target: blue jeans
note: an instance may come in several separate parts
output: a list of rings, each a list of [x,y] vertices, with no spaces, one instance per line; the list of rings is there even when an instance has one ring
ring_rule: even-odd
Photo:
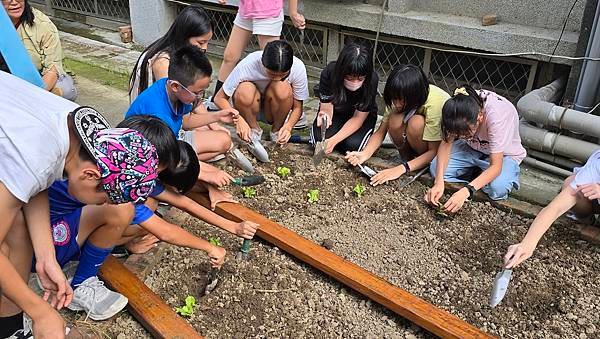
[[[450,182],[463,183],[470,182],[469,174],[479,169],[482,171],[490,167],[490,160],[489,156],[470,147],[465,140],[457,140],[452,143],[452,148],[448,165],[444,174],[444,181]],[[482,191],[488,195],[493,200],[500,200],[507,199],[509,193],[514,189],[519,189],[519,175],[520,171],[519,164],[509,156],[504,156],[501,174],[487,185],[482,188]],[[435,178],[438,158],[436,156],[433,160],[430,166],[431,175]]]

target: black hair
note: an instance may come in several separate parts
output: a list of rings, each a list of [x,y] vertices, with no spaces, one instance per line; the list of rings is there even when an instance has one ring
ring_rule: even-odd
[[[185,45],[176,50],[171,52],[170,57],[170,61],[168,69],[168,78],[171,80],[176,80],[184,86],[188,86],[191,85],[200,78],[205,77],[210,77],[212,74],[212,67],[205,53],[197,47],[192,45]]]
[[[25,0],[23,6],[24,6],[24,10],[22,14],[20,19],[21,23],[25,23],[30,26],[33,26],[35,17],[33,11],[32,6],[30,5],[28,0]]]
[[[462,136],[470,132],[470,126],[476,124],[478,115],[484,106],[484,100],[474,88],[466,84],[459,87],[453,96],[445,102],[442,111],[442,132],[444,140],[448,140],[450,136]],[[464,89],[468,95],[460,93]]]
[[[201,7],[197,5],[190,5],[183,9],[178,15],[165,35],[160,38],[147,47],[137,61],[129,82],[133,84],[133,80],[136,75],[136,70],[140,68],[140,75],[138,93],[139,94],[148,87],[148,72],[145,70],[149,60],[157,54],[163,51],[171,52],[181,47],[189,44],[188,40],[193,37],[201,36],[213,31],[213,22],[205,10]],[[131,87],[130,94],[133,89]]]
[[[408,112],[414,109],[417,109],[424,105],[429,95],[429,82],[423,70],[417,66],[408,64],[395,67],[390,73],[387,79],[384,90],[383,96],[385,104],[391,109],[394,101],[399,100],[404,100],[404,105],[402,108],[402,113]]]
[[[273,72],[281,73],[290,71],[293,64],[293,58],[294,54],[293,50],[291,46],[287,41],[283,40],[275,40],[275,41],[268,42],[263,51],[261,60],[264,67]]]
[[[97,160],[92,157],[92,156],[83,145],[80,141],[80,146],[78,154],[78,156],[81,161],[86,161],[91,162],[95,164],[97,163]]]
[[[135,130],[139,132],[155,146],[159,160],[159,164],[168,168],[175,168],[180,161],[179,154],[179,147],[176,139],[171,129],[161,119],[148,115],[135,115],[125,119],[117,125],[117,128],[127,128]]]
[[[200,170],[200,164],[195,151],[190,144],[180,140],[178,142],[180,162],[175,168],[165,170],[159,174],[159,179],[165,184],[176,188],[182,194],[190,190],[196,184]]]
[[[339,104],[347,101],[347,90],[344,85],[344,77],[349,75],[354,76],[364,76],[365,80],[362,87],[358,91],[362,92],[362,97],[360,101],[363,105],[367,105],[372,101],[372,97],[373,60],[372,52],[367,45],[354,42],[350,42],[345,45],[339,55],[334,68],[332,82],[333,104]]]

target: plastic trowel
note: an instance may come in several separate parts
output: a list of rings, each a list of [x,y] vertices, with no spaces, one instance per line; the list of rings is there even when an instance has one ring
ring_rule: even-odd
[[[217,285],[219,280],[219,276],[220,268],[214,267],[212,267],[208,275],[207,284],[204,290],[204,295],[206,295],[213,291],[215,289]]]
[[[253,173],[256,171],[255,170],[252,164],[247,157],[246,158],[237,147],[238,146],[234,146],[230,151],[229,154],[232,159],[238,164],[238,166],[248,173]]]
[[[358,164],[358,166],[363,174],[364,174],[370,178],[376,175],[377,173],[376,171],[369,167],[365,165],[365,166]]]
[[[241,247],[240,250],[236,256],[236,259],[241,260],[245,260],[248,258],[251,246],[251,242],[253,242],[249,239],[244,239]]]
[[[232,184],[239,186],[253,186],[261,184],[265,182],[265,178],[263,176],[259,175],[250,175],[252,176],[248,176],[238,177],[231,180]]]
[[[497,306],[503,299],[507,291],[510,281],[512,274],[512,269],[504,269],[496,275],[490,297],[490,305],[492,308]]]
[[[319,165],[324,157],[327,146],[327,142],[325,138],[326,131],[328,122],[328,118],[327,114],[322,116],[321,124],[320,129],[321,127],[321,141],[316,143],[313,158],[313,163],[315,167]]]

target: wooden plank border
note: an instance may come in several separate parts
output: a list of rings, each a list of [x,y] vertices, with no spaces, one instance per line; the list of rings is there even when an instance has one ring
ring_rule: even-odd
[[[100,275],[103,281],[114,290],[122,294],[129,299],[128,308],[132,314],[151,334],[155,338],[187,338],[197,339],[202,338],[188,322],[176,315],[174,311],[156,294],[146,286],[143,282],[116,259],[110,255],[101,267],[100,271]]]
[[[417,297],[377,276],[355,264],[348,261],[256,212],[242,205],[233,203],[219,203],[215,211],[223,217],[237,221],[251,221],[261,225],[257,231],[257,236],[276,246],[302,261],[321,271],[336,280],[384,306],[394,312],[436,335],[445,338],[492,338],[492,336],[471,325],[455,316]],[[191,192],[188,196],[204,206],[211,208],[207,196]]]

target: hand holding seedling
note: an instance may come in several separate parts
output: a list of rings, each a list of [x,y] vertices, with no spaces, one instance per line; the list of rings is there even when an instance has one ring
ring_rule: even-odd
[[[253,222],[249,221],[244,221],[239,223],[236,229],[236,234],[240,237],[244,238],[245,239],[252,239],[254,236],[259,225]]]
[[[536,244],[531,244],[524,241],[523,242],[509,246],[508,250],[504,257],[504,268],[511,269],[517,266],[524,261],[530,257],[531,257],[536,247]]]
[[[307,192],[308,201],[309,203],[313,203],[318,202],[319,198],[319,190],[317,189],[312,189]]]
[[[386,183],[386,182],[400,178],[404,174],[407,172],[404,166],[400,165],[395,167],[383,170],[379,172],[371,178],[371,185],[375,186]]]
[[[284,179],[291,173],[291,170],[287,167],[278,167],[276,171],[279,176]]]
[[[439,206],[439,201],[443,195],[445,187],[443,181],[440,183],[436,182],[426,193],[424,198],[426,202],[435,206]]]
[[[444,205],[445,211],[452,213],[456,213],[463,206],[465,201],[469,198],[470,194],[468,188],[464,187],[457,191],[456,191]]]
[[[356,166],[361,165],[371,157],[363,151],[357,152],[359,151],[353,151],[351,152],[347,152],[345,158],[351,165]]]

